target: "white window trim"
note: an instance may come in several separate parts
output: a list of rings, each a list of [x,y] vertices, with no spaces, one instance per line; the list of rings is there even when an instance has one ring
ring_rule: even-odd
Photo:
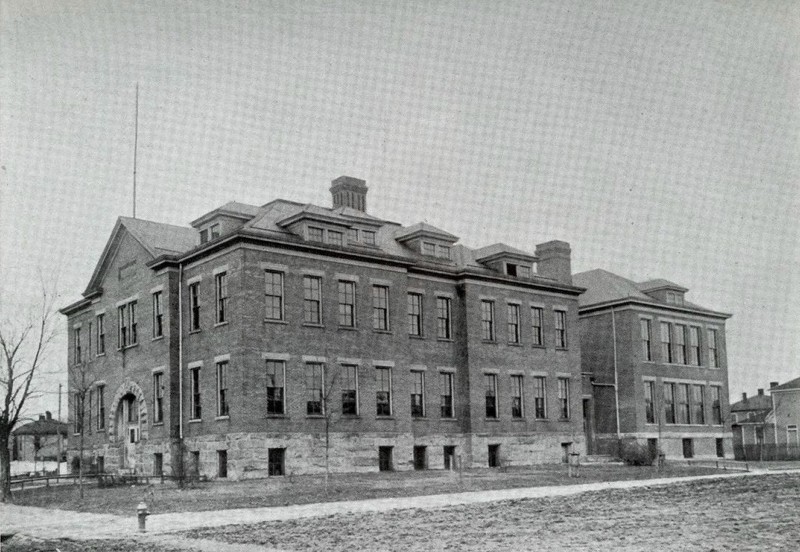
[[[440,372],[452,373],[456,373],[457,371],[458,370],[454,367],[446,366],[438,366],[437,365],[436,370]]]
[[[270,360],[287,362],[291,357],[291,355],[287,353],[263,352],[262,351],[261,356],[262,360]]]
[[[324,364],[327,363],[327,357],[306,355],[303,355],[301,358],[303,363],[320,363]]]
[[[134,295],[125,299],[116,302],[115,305],[117,308],[121,306],[127,305],[129,303],[135,301],[139,302],[139,295],[138,293]]]
[[[337,280],[359,283],[359,276],[355,275],[339,273],[335,273],[333,277]]]
[[[426,295],[426,290],[421,288],[414,288],[410,287],[408,288],[407,289],[407,293],[412,294],[422,295]]]
[[[425,365],[415,364],[409,366],[409,370],[412,371],[418,371],[423,372],[427,371],[427,366]]]
[[[323,278],[325,277],[325,272],[321,270],[314,269],[308,268],[304,268],[300,270],[302,276],[309,276]]]
[[[167,367],[165,366],[158,366],[160,367],[153,368],[151,371],[152,374],[160,373],[164,373],[165,372]]]
[[[164,290],[164,285],[162,284],[151,289],[150,292],[151,295],[159,292],[163,292]]]
[[[189,286],[198,283],[202,281],[203,277],[202,275],[197,275],[186,280],[186,285]]]
[[[266,262],[260,262],[258,267],[262,270],[268,270],[278,272],[288,272],[288,266],[283,264],[272,263]]]
[[[372,365],[376,368],[380,367],[393,368],[395,367],[395,363],[394,361],[384,360],[372,360]]]
[[[351,358],[337,357],[336,361],[338,364],[347,365],[352,365],[359,366],[363,363],[362,362],[360,358]]]
[[[391,287],[393,283],[389,280],[376,278],[370,278],[369,281],[370,285],[376,286],[380,286]]]
[[[229,265],[225,264],[217,267],[212,270],[212,275],[215,276],[223,272],[228,272],[229,270]]]
[[[222,354],[224,355],[219,355],[214,357],[214,363],[217,363],[226,361],[230,362],[231,355],[229,354]]]

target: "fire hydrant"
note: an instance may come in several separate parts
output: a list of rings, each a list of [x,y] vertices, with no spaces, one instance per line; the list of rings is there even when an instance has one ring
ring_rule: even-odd
[[[137,507],[138,527],[140,532],[144,533],[146,530],[145,525],[147,516],[150,515],[148,511],[147,506],[145,502],[140,502]]]

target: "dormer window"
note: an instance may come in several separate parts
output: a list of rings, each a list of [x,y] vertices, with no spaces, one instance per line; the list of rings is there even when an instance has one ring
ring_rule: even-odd
[[[673,291],[666,291],[666,302],[669,304],[682,305],[683,301],[681,296],[682,295],[678,293]]]
[[[437,246],[436,255],[437,257],[446,259],[450,259],[450,247],[438,244]]]
[[[505,262],[506,270],[506,274],[510,276],[522,278],[530,278],[531,274],[531,268],[527,265]]]
[[[208,229],[204,229],[200,231],[200,243],[203,244],[207,242],[208,240]]]
[[[323,234],[323,229],[319,227],[309,226],[307,230],[308,240],[311,241],[322,242],[324,241]]]
[[[436,244],[429,242],[423,242],[422,245],[422,252],[424,255],[435,256],[436,254]]]
[[[338,231],[328,230],[328,243],[332,245],[343,246],[343,233]]]
[[[376,232],[374,231],[362,230],[362,235],[364,244],[374,246],[376,243]]]
[[[422,254],[424,255],[437,257],[446,259],[450,259],[450,247],[445,245],[422,241]]]
[[[359,230],[356,228],[352,228],[348,229],[347,234],[348,243],[357,243],[359,240]]]
[[[220,225],[218,224],[214,224],[210,226],[210,239],[212,240],[219,237],[220,235]]]

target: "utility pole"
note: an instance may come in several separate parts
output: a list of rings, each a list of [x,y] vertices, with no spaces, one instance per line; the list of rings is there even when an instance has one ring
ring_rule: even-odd
[[[134,145],[133,168],[133,204],[132,215],[135,220],[136,217],[136,179],[137,163],[138,141],[138,122],[139,100],[139,86],[137,81],[136,86],[135,111],[135,126]]]
[[[58,447],[58,451],[57,462],[58,466],[57,471],[58,475],[61,475],[60,471],[60,467],[62,455],[62,435],[59,428],[57,435]],[[62,384],[59,384],[58,389],[58,415],[57,420],[60,425],[61,419],[61,400]]]

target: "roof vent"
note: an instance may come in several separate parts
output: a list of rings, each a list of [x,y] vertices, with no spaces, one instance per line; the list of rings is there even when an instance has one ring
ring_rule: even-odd
[[[332,181],[331,190],[333,202],[333,208],[348,207],[362,212],[366,212],[366,196],[368,189],[364,180],[347,176],[342,176]]]

